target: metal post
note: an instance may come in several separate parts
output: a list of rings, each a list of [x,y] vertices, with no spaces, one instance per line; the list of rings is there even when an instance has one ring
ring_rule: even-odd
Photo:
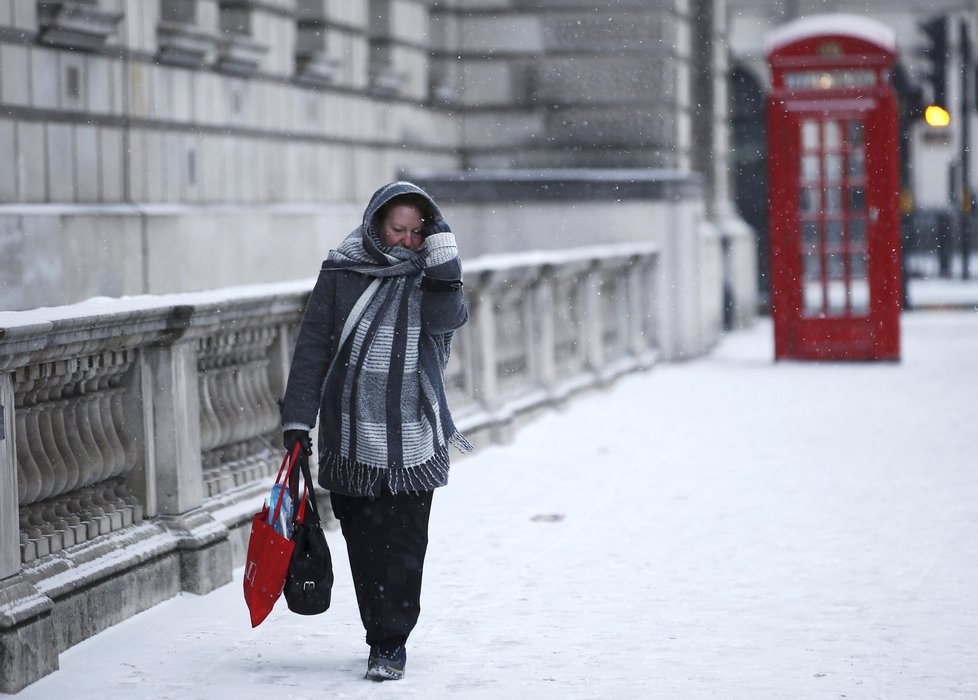
[[[970,275],[971,233],[970,229],[971,207],[970,128],[972,96],[971,92],[972,72],[972,55],[968,18],[962,18],[960,26],[961,80],[961,97],[960,102],[961,124],[961,190],[959,194],[959,227],[962,262],[962,279],[969,279]]]

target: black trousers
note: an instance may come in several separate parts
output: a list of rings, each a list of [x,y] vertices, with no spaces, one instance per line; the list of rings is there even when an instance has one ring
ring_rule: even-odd
[[[334,515],[338,518],[346,543],[361,619],[366,632],[368,645],[386,641],[404,643],[416,624],[420,613],[420,601],[423,567],[428,541],[428,525],[432,499],[432,491],[413,494],[384,494],[376,498],[353,497],[335,493],[330,494]]]

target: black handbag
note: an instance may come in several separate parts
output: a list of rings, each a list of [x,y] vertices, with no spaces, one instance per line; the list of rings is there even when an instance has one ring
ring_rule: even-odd
[[[300,464],[302,477],[305,481],[302,500],[296,512],[292,538],[295,544],[283,592],[289,609],[295,613],[305,615],[321,614],[329,608],[331,597],[331,589],[334,579],[330,551],[323,530],[316,500],[314,483],[311,478],[308,461],[303,454]],[[297,488],[293,493],[299,493]]]

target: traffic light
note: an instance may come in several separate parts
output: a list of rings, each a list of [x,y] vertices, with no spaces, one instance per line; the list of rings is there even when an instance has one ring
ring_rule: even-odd
[[[944,16],[939,16],[918,24],[926,39],[926,43],[921,52],[926,62],[923,78],[923,82],[930,85],[932,90],[930,104],[939,107],[947,113],[948,108],[947,97],[947,86],[949,53],[948,30],[948,19]]]

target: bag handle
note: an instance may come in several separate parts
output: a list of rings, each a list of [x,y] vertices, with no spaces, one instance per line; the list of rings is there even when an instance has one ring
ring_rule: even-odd
[[[285,492],[284,484],[288,483],[295,464],[302,449],[300,443],[297,441],[290,459],[289,452],[286,453],[276,479],[275,484],[282,483],[284,487],[280,489],[272,520],[273,523],[278,520]],[[288,462],[288,469],[285,473],[285,479],[283,483],[282,479],[282,476]]]
[[[320,521],[315,492],[315,485],[311,477],[311,471],[309,467],[308,459],[303,456],[299,462],[300,472],[303,479],[303,493],[299,508],[295,512],[293,525],[303,523],[304,519],[307,499],[309,502],[309,506],[315,516],[317,521]]]

